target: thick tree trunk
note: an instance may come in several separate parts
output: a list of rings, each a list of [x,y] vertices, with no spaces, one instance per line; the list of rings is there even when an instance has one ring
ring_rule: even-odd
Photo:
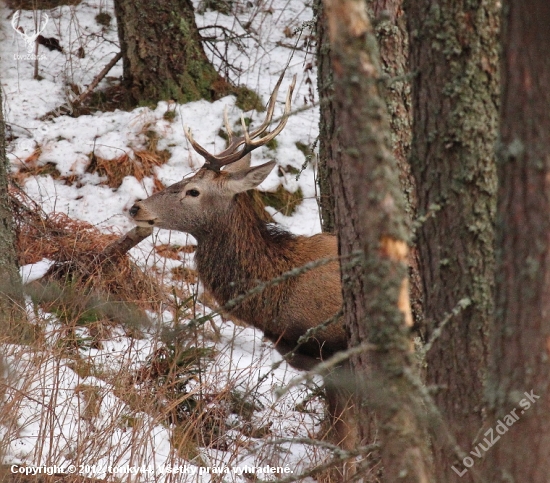
[[[448,0],[435,3],[430,0],[409,0],[407,4],[411,49],[411,69],[414,73],[413,88],[413,137],[411,168],[416,180],[419,214],[426,218],[418,231],[417,242],[420,254],[425,296],[424,310],[428,325],[428,335],[432,334],[440,321],[462,300],[468,307],[452,317],[427,355],[427,383],[438,388],[435,399],[459,445],[468,454],[483,424],[483,396],[487,357],[487,331],[493,312],[494,230],[496,175],[494,148],[497,124],[498,84],[498,6],[496,1],[477,0],[468,2]],[[434,448],[438,482],[467,481],[470,476],[460,479],[451,467],[455,460],[448,448]]]
[[[379,88],[381,70],[375,36],[368,18],[364,0],[325,0],[332,52],[332,62],[334,73],[334,105],[338,147],[329,163],[342,264],[345,322],[350,335],[350,347],[368,342],[377,348],[352,359],[361,394],[357,405],[359,430],[363,438],[369,437],[371,414],[376,414],[385,482],[428,482],[432,480],[421,406],[405,374],[412,364],[408,329],[412,323],[408,293],[407,262],[407,243],[409,235],[406,220],[405,204],[400,188],[397,162],[391,153],[390,129],[386,105]],[[345,262],[358,253],[360,259],[351,265]]]
[[[23,297],[22,296],[21,280],[18,268],[17,256],[15,246],[15,232],[11,208],[8,193],[8,164],[6,156],[5,133],[5,126],[1,93],[0,94],[0,271],[1,275],[0,280],[0,321],[4,328],[14,316],[15,312],[21,310]]]
[[[368,0],[367,5],[375,26],[375,31],[378,42],[383,72],[388,77],[388,81],[382,84],[384,88],[384,96],[388,109],[391,131],[391,144],[393,153],[398,163],[400,178],[408,203],[407,207],[412,209],[416,206],[414,180],[410,172],[409,157],[412,133],[412,122],[409,67],[408,63],[409,49],[408,35],[402,7],[403,0]]]
[[[500,144],[498,152],[498,173],[499,183],[497,217],[497,242],[498,264],[496,283],[496,321],[492,333],[490,382],[487,390],[491,415],[489,427],[495,429],[494,436],[499,439],[487,454],[487,481],[547,483],[550,473],[550,296],[550,61],[546,47],[550,44],[550,4],[545,0],[509,0],[503,4],[504,15],[500,125]]]
[[[192,0],[159,0],[152,2],[145,0],[115,0],[115,9],[123,59],[123,73],[124,83],[136,103],[148,103],[171,99],[181,103],[201,99],[213,100],[227,94],[228,84],[215,70],[206,57],[195,21]]]

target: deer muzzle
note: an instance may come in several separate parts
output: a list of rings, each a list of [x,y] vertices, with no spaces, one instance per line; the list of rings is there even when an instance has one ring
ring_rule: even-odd
[[[129,209],[129,214],[133,219],[138,226],[146,227],[150,227],[155,225],[156,217],[149,213],[147,209],[142,205],[141,200],[139,200]]]

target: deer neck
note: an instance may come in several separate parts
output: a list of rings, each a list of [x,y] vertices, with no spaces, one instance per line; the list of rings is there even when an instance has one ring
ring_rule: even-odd
[[[229,211],[217,217],[209,228],[199,237],[195,258],[198,273],[205,286],[221,304],[253,288],[260,282],[270,280],[293,267],[292,249],[297,240],[289,233],[267,225],[256,213],[248,196],[244,193],[236,196]]]

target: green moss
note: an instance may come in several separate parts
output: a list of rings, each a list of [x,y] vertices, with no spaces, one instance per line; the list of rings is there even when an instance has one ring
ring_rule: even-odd
[[[278,146],[278,142],[277,139],[274,138],[264,145],[269,149],[272,150],[276,150]]]
[[[168,110],[164,113],[163,118],[166,120],[170,122],[171,122],[175,119],[176,115],[176,112],[173,110]]]
[[[296,148],[303,153],[307,160],[308,159],[313,155],[313,152],[310,146],[299,141],[295,143]]]
[[[180,19],[179,25],[179,29],[183,35],[186,39],[187,40],[189,40],[190,34],[190,28],[188,23],[186,19],[182,16]]]
[[[291,193],[285,189],[281,184],[275,192],[259,192],[261,198],[264,205],[273,207],[284,215],[289,216],[293,214],[298,206],[303,200],[303,193],[299,187],[294,193]]]
[[[231,93],[236,96],[236,105],[242,110],[246,112],[254,109],[259,112],[265,111],[265,108],[258,94],[245,86],[239,86],[231,89]]]

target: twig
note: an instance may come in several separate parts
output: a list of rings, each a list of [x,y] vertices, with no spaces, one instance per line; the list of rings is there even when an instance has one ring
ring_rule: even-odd
[[[441,336],[443,329],[452,318],[452,317],[457,315],[463,310],[470,306],[472,302],[470,298],[466,297],[460,300],[459,300],[455,307],[445,316],[438,326],[433,332],[429,340],[425,345],[420,352],[421,357],[424,358],[427,353],[432,347],[436,340]]]
[[[362,447],[358,447],[352,450],[345,450],[335,444],[326,441],[303,437],[282,437],[280,438],[265,441],[265,445],[278,445],[287,443],[296,444],[304,444],[319,447],[333,452],[338,459],[347,459],[379,448],[378,444],[374,444]]]
[[[77,107],[86,99],[87,99],[99,83],[122,57],[122,52],[118,52],[111,60],[100,72],[93,80],[90,84],[88,88],[75,99],[72,104]]]

